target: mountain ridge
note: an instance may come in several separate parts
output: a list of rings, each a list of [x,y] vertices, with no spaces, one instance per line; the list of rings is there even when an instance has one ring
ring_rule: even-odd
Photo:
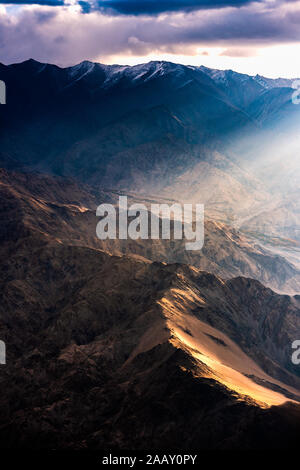
[[[96,226],[99,220],[96,216],[96,209],[99,204],[109,202],[117,208],[119,194],[107,191],[97,191],[84,185],[80,185],[75,181],[62,178],[33,174],[12,173],[0,169],[0,192],[1,206],[0,217],[5,228],[0,231],[0,238],[4,246],[17,237],[25,244],[30,243],[30,239],[38,237],[39,242],[57,242],[85,246],[95,249],[101,249],[115,255],[126,255],[138,257],[145,260],[171,263],[178,262],[192,265],[203,270],[209,271],[226,279],[232,278],[240,275],[257,279],[265,285],[280,293],[298,294],[300,285],[300,271],[282,257],[273,254],[228,225],[206,218],[205,223],[205,241],[203,249],[199,252],[190,252],[185,249],[185,239],[181,240],[168,240],[99,240],[96,236]],[[127,197],[129,205],[136,202],[150,205],[143,197],[131,194]],[[157,203],[173,201],[155,199]]]
[[[201,69],[209,71],[211,73],[216,73],[221,75],[226,73],[235,74],[239,76],[248,77],[263,81],[267,84],[269,82],[270,84],[275,83],[282,86],[285,80],[287,84],[300,78],[296,77],[292,78],[279,77],[275,78],[269,77],[264,76],[257,73],[252,75],[230,69],[217,69],[209,67],[202,65],[192,65],[179,63],[170,61],[160,60],[152,60],[148,62],[141,63],[133,65],[125,64],[105,64],[105,63],[88,60],[84,60],[80,62],[73,65],[63,66],[54,63],[42,62],[32,58],[28,59],[20,62],[14,62],[9,64],[5,64],[0,62],[0,66],[7,67],[18,66],[24,64],[36,64],[45,66],[46,65],[52,66],[61,69],[70,69],[82,66],[83,65],[98,65],[101,67],[113,68],[114,67],[122,69],[127,68],[142,67],[151,64],[169,64],[173,66],[177,66],[189,68],[194,69]]]
[[[158,449],[179,444],[175,435],[185,436],[184,448],[220,449],[295,448],[297,441],[299,405],[290,401],[299,397],[297,371],[287,370],[290,365],[287,339],[294,336],[299,318],[299,305],[286,296],[279,296],[252,280],[236,279],[226,283],[211,274],[181,264],[150,263],[123,256],[112,256],[102,251],[56,243],[40,247],[37,243],[28,246],[20,244],[11,256],[1,263],[1,334],[9,346],[6,367],[0,370],[0,382],[7,384],[0,398],[1,421],[0,430],[0,445],[11,448],[96,449],[114,445],[124,449],[130,445],[143,449],[146,445]],[[258,339],[256,322],[261,322],[261,333]],[[275,330],[269,326],[275,321],[278,326]],[[265,320],[260,319],[260,308]],[[246,324],[241,327],[241,318]]]

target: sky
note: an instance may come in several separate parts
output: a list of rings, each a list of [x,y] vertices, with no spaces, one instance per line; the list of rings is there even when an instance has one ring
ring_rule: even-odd
[[[300,77],[300,0],[219,0],[215,1],[203,0],[12,0],[0,0],[0,62],[7,64],[18,62],[31,58],[44,62],[65,66],[73,65],[84,60],[89,60],[109,64],[127,64],[131,65],[156,60],[164,60],[193,65],[204,65],[211,68],[230,69],[253,75],[260,74],[269,77]]]

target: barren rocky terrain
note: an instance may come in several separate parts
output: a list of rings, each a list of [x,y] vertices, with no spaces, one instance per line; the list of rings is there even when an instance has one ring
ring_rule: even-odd
[[[73,67],[63,68],[31,60],[8,66],[0,64],[0,79],[5,81],[8,90],[14,90],[0,111],[0,340],[6,342],[6,365],[0,364],[0,447],[4,449],[151,449],[210,450],[298,449],[300,422],[300,368],[291,361],[293,341],[300,338],[299,203],[298,129],[300,108],[291,104],[292,82],[211,69],[155,61],[137,66],[107,66],[86,61]],[[186,251],[184,240],[99,240],[96,236],[96,207],[102,203],[118,204],[119,195],[127,195],[129,203],[197,203],[205,205],[205,239],[202,251]]]
[[[151,261],[151,254],[135,249],[116,255],[108,251],[122,251],[121,247],[99,245],[89,230],[96,222],[95,212],[90,209],[97,199],[89,190],[67,180],[1,172],[1,298],[0,333],[7,346],[7,365],[0,369],[1,393],[0,404],[0,441],[2,447],[101,449],[110,447],[143,449],[148,448],[217,449],[296,448],[299,432],[300,378],[298,368],[291,363],[291,344],[300,328],[300,298],[278,295],[257,281],[241,277],[226,280],[198,268],[175,262]],[[210,221],[207,229],[217,233],[211,242],[211,249],[217,250],[228,235],[228,228]],[[161,256],[162,248],[158,248],[157,257]]]

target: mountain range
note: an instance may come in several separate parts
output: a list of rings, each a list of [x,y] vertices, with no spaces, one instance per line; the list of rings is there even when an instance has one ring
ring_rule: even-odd
[[[30,60],[23,63],[8,66],[0,65],[0,75],[7,85],[7,105],[0,108],[0,164],[7,169],[29,171],[35,170],[71,177],[99,188],[110,188],[154,194],[178,195],[178,186],[185,200],[196,199],[207,204],[207,210],[219,220],[233,222],[238,229],[246,218],[256,218],[264,211],[273,210],[274,202],[279,208],[292,190],[295,208],[286,213],[292,227],[286,227],[281,217],[276,236],[299,239],[299,227],[292,218],[299,213],[298,196],[299,167],[297,161],[297,131],[300,115],[300,108],[292,103],[293,80],[273,80],[257,76],[253,77],[229,71],[220,71],[199,67],[191,67],[165,62],[153,62],[132,67],[103,65],[84,61],[75,67],[63,68]],[[187,184],[192,172],[196,183]],[[266,228],[271,235],[272,229],[270,222]]]
[[[132,67],[85,62],[67,69],[30,60],[19,64],[0,66],[0,78],[7,86],[7,105],[0,107],[0,260],[0,337],[7,345],[7,364],[0,367],[0,447],[31,449],[227,449],[297,449],[300,426],[300,371],[291,359],[293,341],[299,339],[300,324],[299,165],[297,159],[297,129],[300,108],[292,103],[293,80],[269,78],[162,62],[152,62]],[[185,251],[185,240],[98,240],[96,236],[96,207],[103,202],[117,206],[119,195],[127,195],[130,202],[205,203],[205,242],[201,252]]]

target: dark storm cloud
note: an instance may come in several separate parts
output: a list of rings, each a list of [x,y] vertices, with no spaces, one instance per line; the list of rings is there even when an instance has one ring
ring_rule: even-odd
[[[120,15],[114,14],[109,18],[100,11],[93,11],[88,14],[82,14],[79,9],[64,7],[51,8],[21,9],[12,20],[10,11],[0,15],[0,44],[2,61],[9,63],[32,57],[42,61],[63,64],[77,63],[84,59],[97,60],[105,62],[115,56],[142,56],[150,54],[158,54],[198,55],[197,48],[218,47],[227,48],[222,54],[229,57],[240,57],[255,56],[257,48],[264,46],[300,42],[300,3],[275,0],[267,2],[255,2],[240,8],[205,9],[188,14],[167,13],[160,15]],[[82,0],[80,6],[89,12],[90,4]]]
[[[84,1],[80,2],[85,13],[95,10],[99,10],[104,13],[112,14],[115,13],[127,15],[155,15],[161,13],[181,11],[186,11],[186,12],[203,9],[215,9],[227,7],[241,7],[254,2],[252,1],[260,2],[263,0],[217,0],[213,1],[205,0],[93,0],[89,1]]]

